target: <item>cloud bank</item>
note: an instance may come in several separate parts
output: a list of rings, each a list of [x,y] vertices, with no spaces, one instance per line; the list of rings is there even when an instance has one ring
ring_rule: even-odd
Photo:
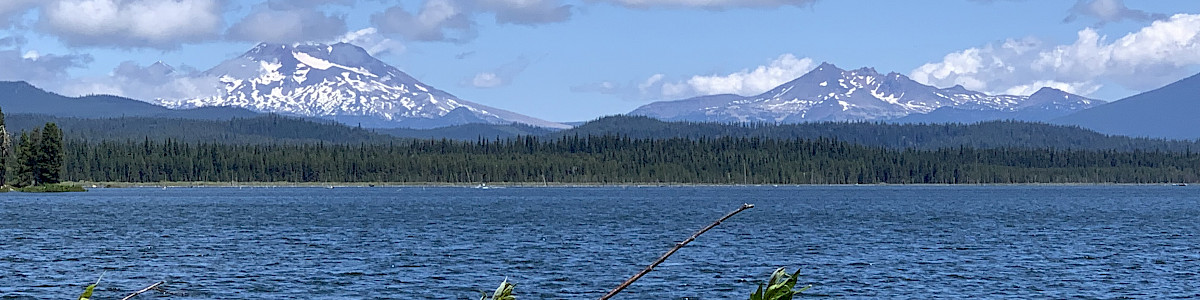
[[[298,3],[280,6],[266,5],[259,6],[256,11],[240,21],[232,25],[227,32],[227,37],[234,40],[257,42],[280,43],[288,43],[310,41],[325,41],[334,39],[348,32],[344,16],[333,16],[319,11],[312,7],[298,7]]]
[[[798,58],[791,53],[781,55],[766,64],[729,73],[685,76],[681,79],[670,80],[666,74],[655,74],[643,80],[622,84],[607,81],[576,86],[570,89],[575,92],[582,92],[620,95],[628,99],[650,99],[654,100],[687,98],[697,96],[720,94],[734,94],[748,96],[760,94],[803,75],[814,69],[817,65],[812,58]]]
[[[1128,8],[1125,4],[1123,0],[1078,0],[1076,4],[1070,9],[1069,14],[1064,20],[1064,22],[1071,22],[1080,17],[1086,17],[1098,20],[1097,26],[1101,26],[1106,23],[1113,22],[1119,22],[1125,20],[1140,21],[1144,22],[1167,18],[1166,14],[1157,14]]]
[[[175,68],[160,62],[146,66],[142,66],[132,61],[126,61],[118,65],[109,76],[83,77],[60,83],[55,89],[66,96],[76,96],[98,94],[114,95],[145,101],[163,99],[171,100],[186,99],[214,95],[218,94],[222,87],[217,78],[203,75],[197,70],[190,68]]]
[[[646,9],[649,8],[678,8],[701,9],[713,9],[715,10],[737,8],[773,8],[785,6],[794,6],[801,7],[810,5],[818,1],[816,0],[590,0],[590,2],[609,3],[632,8]]]
[[[1179,14],[1164,20],[1156,21],[1140,30],[1111,41],[1090,28],[1079,31],[1074,43],[1063,45],[1050,45],[1033,37],[1019,40],[1010,39],[996,45],[992,44],[951,53],[945,56],[942,61],[925,64],[912,71],[911,77],[921,83],[944,87],[960,84],[967,88],[995,93],[1025,94],[1043,86],[1049,86],[1084,95],[1094,92],[1107,82],[1134,90],[1146,90],[1156,88],[1191,73],[1193,67],[1200,64],[1200,15]]]
[[[40,30],[53,35],[70,46],[113,46],[125,48],[138,48],[177,49],[181,44],[203,42],[219,38],[222,27],[223,2],[218,0],[174,0],[170,1],[152,0],[51,0],[43,4],[37,26]]]
[[[68,54],[64,55],[42,54],[35,51],[23,51],[19,49],[9,49],[0,51],[0,66],[5,66],[0,69],[0,81],[29,81],[38,84],[47,84],[67,80],[69,69],[82,68],[93,61],[93,57],[86,54]]]
[[[493,70],[478,73],[468,82],[470,86],[477,88],[494,88],[504,86],[509,84],[530,65],[535,61],[523,56],[522,56]]]
[[[417,11],[410,11],[399,5],[393,6],[384,11],[371,16],[371,24],[381,32],[387,34],[397,35],[409,40],[422,41],[438,41],[465,42],[473,39],[477,36],[476,20],[480,15],[489,14],[493,15],[497,24],[535,25],[568,21],[572,14],[570,5],[564,5],[561,0],[426,0]]]

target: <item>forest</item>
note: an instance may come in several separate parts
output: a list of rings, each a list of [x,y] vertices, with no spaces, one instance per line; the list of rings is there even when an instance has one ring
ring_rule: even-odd
[[[1191,151],[1192,141],[1171,141],[1079,134],[1077,128],[1018,122],[925,125],[866,123],[820,123],[795,125],[670,123],[639,117],[608,117],[565,131],[470,140],[397,138],[360,128],[274,116],[220,120],[178,120],[146,118],[84,119],[58,118],[65,130],[37,116],[22,116],[12,121],[20,133],[8,131],[0,114],[0,131],[19,143],[4,143],[5,169],[15,182],[38,184],[45,182],[319,182],[438,183],[473,184],[484,182],[579,184],[974,184],[1043,183],[1171,183],[1200,181],[1200,157]],[[530,129],[512,125],[503,130],[521,131]]]
[[[178,142],[173,140],[111,141],[89,142],[74,140],[66,142],[63,180],[98,182],[311,182],[470,183],[491,182],[634,184],[648,183],[727,184],[955,184],[1012,183],[1152,183],[1197,182],[1200,178],[1200,156],[1190,151],[1180,152],[1155,151],[1075,150],[1007,148],[985,149],[958,147],[929,150],[901,150],[859,145],[834,139],[779,139],[742,137],[642,139],[607,135],[599,136],[574,136],[549,139],[528,136],[508,139],[467,141],[441,140],[418,140],[380,144],[234,144]]]

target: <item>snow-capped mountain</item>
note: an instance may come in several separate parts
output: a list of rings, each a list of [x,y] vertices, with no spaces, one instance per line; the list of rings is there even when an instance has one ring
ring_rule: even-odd
[[[844,70],[828,63],[823,63],[811,72],[759,95],[747,97],[732,95],[714,95],[674,101],[657,102],[638,108],[629,114],[676,121],[795,123],[814,121],[850,121],[873,120],[957,122],[969,122],[991,119],[1047,120],[1097,105],[1103,102],[1074,95],[1052,89],[1044,89],[1030,96],[992,95],[968,90],[960,86],[942,89],[921,84],[899,73],[880,74],[871,68]],[[932,116],[927,120],[920,120],[920,116]]]
[[[219,78],[225,89],[218,95],[213,97],[165,102],[168,107],[183,108],[214,106],[231,106],[247,108],[255,111],[331,119],[345,123],[373,127],[402,127],[425,128],[470,123],[520,123],[542,127],[564,128],[568,126],[466,101],[423,83],[403,72],[371,56],[362,48],[349,44],[271,44],[263,43],[240,56],[206,71],[205,75]]]

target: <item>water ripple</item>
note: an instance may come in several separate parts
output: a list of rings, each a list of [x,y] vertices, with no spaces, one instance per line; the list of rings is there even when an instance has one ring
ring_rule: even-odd
[[[642,268],[680,240],[746,201],[758,205],[702,236],[623,293],[622,299],[744,299],[775,267],[802,268],[802,283],[815,285],[806,295],[845,298],[935,299],[992,298],[1200,298],[1200,194],[1188,187],[1126,186],[858,186],[814,187],[514,188],[483,190],[455,188],[233,189],[113,189],[66,195],[3,194],[0,200],[0,299],[69,299],[102,272],[106,274],[95,298],[115,298],[159,280],[167,280],[172,299],[464,299],[493,288],[505,278],[517,283],[521,299],[594,299]]]

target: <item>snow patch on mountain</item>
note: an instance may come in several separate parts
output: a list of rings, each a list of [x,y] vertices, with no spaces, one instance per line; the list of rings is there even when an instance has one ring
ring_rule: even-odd
[[[219,79],[225,88],[221,95],[209,97],[168,102],[163,104],[176,108],[186,108],[210,106],[231,106],[247,108],[255,111],[324,118],[373,127],[432,127],[454,125],[465,123],[520,123],[547,128],[568,128],[568,126],[466,101],[422,83],[409,75],[371,56],[363,49],[350,44],[297,44],[289,45],[264,43],[237,57],[204,72]]]
[[[921,84],[899,73],[880,74],[872,68],[845,70],[824,62],[815,69],[798,78],[759,95],[751,96],[722,95],[723,102],[714,102],[713,98],[700,97],[692,99],[651,103],[629,113],[669,120],[729,122],[793,123],[815,121],[850,121],[891,120],[913,115],[929,114],[944,108],[963,110],[996,112],[1002,115],[1020,114],[1027,110],[1036,110],[1039,118],[1063,115],[1097,105],[1102,102],[1051,89],[1040,91],[1031,96],[991,95],[968,90],[961,86],[942,89]],[[704,98],[706,105],[699,107],[688,103]],[[1052,90],[1067,95],[1055,94],[1051,98]],[[1055,97],[1060,100],[1048,100]]]

